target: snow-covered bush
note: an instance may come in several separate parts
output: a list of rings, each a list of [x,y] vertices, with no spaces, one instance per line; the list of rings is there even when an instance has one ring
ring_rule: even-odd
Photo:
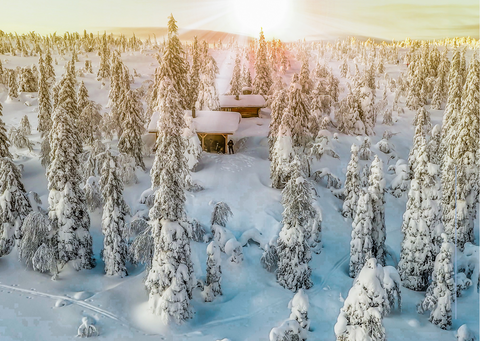
[[[10,127],[12,128],[9,131],[9,140],[13,146],[20,149],[27,148],[31,151],[32,151],[34,144],[30,141],[26,135],[24,130],[21,128],[18,129],[14,127]]]
[[[379,141],[376,146],[380,151],[386,154],[389,154],[395,150],[395,146],[389,141],[391,137],[393,134],[388,130],[386,130],[383,135],[382,140]]]
[[[225,252],[229,257],[230,255],[229,259],[230,261],[238,264],[242,262],[243,260],[243,255],[242,246],[235,238],[231,238],[226,242],[225,247]]]
[[[57,265],[58,261],[56,251],[53,246],[49,242],[49,245],[44,243],[37,249],[33,256],[31,260],[33,269],[40,272],[49,272],[53,273],[52,279],[56,278],[58,270]]]
[[[336,323],[334,329],[337,341],[355,341],[360,340],[385,341],[385,329],[382,322],[383,318],[388,312],[388,297],[383,280],[384,280],[384,272],[382,266],[377,263],[375,258],[371,258],[366,261],[364,266],[355,280],[342,307]]]
[[[302,329],[308,331],[310,327],[310,322],[308,316],[309,303],[309,299],[306,293],[303,289],[300,289],[294,296],[290,302],[289,301],[288,307],[291,311],[290,319],[298,322]]]
[[[341,181],[338,177],[331,173],[331,171],[327,168],[323,168],[319,170],[318,170],[313,173],[313,179],[318,183],[324,178],[326,177],[326,187],[330,189],[330,188],[339,189],[342,185]]]
[[[205,302],[211,302],[217,295],[222,295],[221,284],[221,264],[220,249],[218,245],[214,240],[207,246],[207,273],[206,282],[202,293],[204,298]]]
[[[279,257],[278,259],[277,249],[276,245],[268,244],[265,250],[262,255],[261,260],[261,264],[267,271],[271,272],[275,272],[278,263]]]
[[[213,240],[217,242],[222,252],[225,252],[225,246],[227,242],[228,241],[233,238],[235,238],[231,231],[227,229],[222,226],[215,224],[211,226],[211,231],[213,236]]]
[[[393,125],[392,110],[390,109],[386,109],[383,115],[383,121],[382,123],[386,125],[391,126]]]
[[[20,128],[18,129],[22,130],[25,136],[30,135],[31,135],[31,126],[27,115],[24,115],[21,120],[20,124]]]
[[[84,188],[87,207],[91,213],[102,206],[102,199],[98,183],[98,179],[94,176],[90,176],[87,180],[87,181]]]
[[[21,230],[23,235],[18,245],[19,251],[19,260],[24,263],[27,267],[32,266],[32,260],[36,252],[40,246],[48,242],[51,237],[51,229],[50,222],[47,216],[40,212],[33,211],[35,212],[30,212],[23,222]]]
[[[154,240],[151,234],[151,229],[149,228],[138,235],[130,245],[128,249],[128,257],[130,261],[134,264],[144,264],[148,274],[149,269],[151,269],[154,250]]]
[[[97,336],[99,335],[97,329],[94,325],[92,319],[91,319],[87,317],[83,317],[82,319],[82,323],[79,327],[77,333],[77,337],[86,338]]]
[[[370,149],[371,145],[371,141],[369,137],[364,137],[363,141],[359,149],[358,155],[360,160],[370,160],[372,156],[372,153]]]
[[[211,220],[211,225],[219,225],[225,227],[227,222],[229,218],[233,215],[229,206],[224,202],[217,202],[212,213]]]
[[[474,333],[470,330],[466,324],[464,324],[458,328],[456,335],[456,340],[459,341],[476,341],[476,338]]]
[[[404,193],[408,190],[410,182],[408,165],[406,161],[400,158],[396,163],[396,165],[389,168],[395,170],[395,177],[390,184],[389,191],[393,196],[397,198],[401,197],[403,193]]]
[[[307,340],[306,332],[300,325],[296,320],[289,320],[284,321],[279,327],[272,328],[269,335],[269,341],[303,341]]]

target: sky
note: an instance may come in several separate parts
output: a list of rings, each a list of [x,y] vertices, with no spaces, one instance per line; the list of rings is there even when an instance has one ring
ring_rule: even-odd
[[[210,30],[256,37],[262,26],[268,39],[274,37],[287,41],[302,39],[333,39],[346,36],[369,37],[387,40],[411,38],[416,39],[440,39],[445,37],[468,36],[478,39],[480,34],[479,22],[480,18],[479,0],[155,0],[0,0],[0,31],[24,33],[32,31],[43,34],[47,33],[71,31],[83,31],[96,32],[115,28],[166,27],[168,14],[172,13],[182,30]]]

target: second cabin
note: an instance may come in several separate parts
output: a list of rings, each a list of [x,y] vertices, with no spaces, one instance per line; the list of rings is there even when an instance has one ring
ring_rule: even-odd
[[[266,103],[264,97],[260,95],[225,95],[220,97],[220,105],[221,111],[226,111],[237,112],[241,114],[242,118],[259,117],[260,109],[265,107]]]

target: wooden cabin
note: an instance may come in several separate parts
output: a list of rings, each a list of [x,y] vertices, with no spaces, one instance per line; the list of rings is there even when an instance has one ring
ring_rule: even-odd
[[[203,150],[207,152],[218,153],[226,153],[228,150],[227,144],[229,140],[229,136],[234,134],[237,130],[241,119],[240,113],[232,111],[231,112],[217,111],[194,111],[192,116],[192,110],[185,110],[185,117],[191,116],[192,118],[193,127],[196,132],[201,144]],[[148,130],[150,134],[155,134],[155,140],[158,134],[157,129],[157,123],[159,116],[159,112],[154,112],[149,125]]]
[[[220,97],[220,110],[225,111],[239,112],[243,118],[259,117],[260,109],[265,107],[266,103],[264,97],[260,95],[241,95],[237,96],[233,95],[224,95]]]

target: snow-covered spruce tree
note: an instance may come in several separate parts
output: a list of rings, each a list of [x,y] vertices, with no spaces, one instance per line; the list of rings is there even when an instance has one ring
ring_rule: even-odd
[[[22,239],[20,240],[18,248],[19,252],[19,260],[28,267],[33,267],[33,260],[38,249],[43,245],[47,245],[50,249],[54,250],[55,239],[53,236],[50,222],[47,216],[40,212],[31,211],[25,218],[21,229],[23,234]],[[56,260],[52,269],[55,274],[56,270]]]
[[[372,155],[371,149],[371,141],[369,137],[364,137],[358,153],[359,155],[359,159],[362,160],[370,160]]]
[[[242,86],[245,87],[250,87],[252,86],[252,82],[249,64],[249,63],[248,59],[244,65],[243,63],[242,72]]]
[[[202,72],[197,101],[196,100],[195,107],[198,110],[219,110],[220,106],[219,97],[215,84],[216,75],[215,66],[212,60],[214,59],[209,59],[208,63],[204,68]]]
[[[385,241],[386,237],[385,216],[385,211],[384,207],[385,201],[384,197],[386,184],[383,172],[383,163],[376,155],[370,167],[369,184],[368,191],[372,202],[373,218],[372,222],[373,228],[372,232],[373,248],[373,255],[383,267],[385,264]]]
[[[44,63],[44,76],[47,83],[50,89],[52,87],[55,81],[55,73],[54,68],[52,63],[52,59],[50,49],[48,49],[45,56]]]
[[[288,180],[290,179],[292,162],[296,153],[293,147],[291,132],[289,127],[281,125],[275,138],[275,142],[270,156],[271,160],[270,169],[270,176],[272,183],[272,187],[278,189],[283,189]],[[284,118],[291,117],[290,113],[285,113]]]
[[[92,212],[101,207],[103,203],[102,200],[100,189],[99,190],[98,178],[94,176],[89,176],[86,181],[84,186],[84,190],[86,199],[86,203],[88,208],[90,212]],[[89,160],[92,158],[90,155]]]
[[[0,157],[5,157],[12,158],[12,156],[9,150],[10,143],[8,139],[6,130],[5,125],[5,124],[1,118],[3,115],[2,110],[3,112],[3,107],[1,103],[0,104]]]
[[[408,159],[409,172],[409,176],[410,180],[413,176],[413,173],[417,165],[417,156],[419,148],[419,144],[424,140],[427,138],[427,131],[423,124],[420,122],[421,123],[415,126],[415,131],[413,139],[412,149],[410,151]],[[419,112],[421,109],[420,107]]]
[[[127,256],[126,229],[126,216],[129,215],[129,208],[123,197],[123,184],[117,173],[118,165],[108,149],[104,157],[100,185],[102,193],[103,202],[102,229],[104,236],[104,246],[101,254],[105,264],[105,271],[106,275],[123,277],[127,275],[127,271],[125,265]]]
[[[275,327],[270,331],[269,336],[269,341],[307,341],[307,336],[305,331],[296,320],[288,319],[283,322],[279,327]]]
[[[197,38],[195,35],[192,47],[192,63],[190,67],[189,74],[189,109],[193,108],[195,105],[198,97],[200,81],[201,57]]]
[[[102,115],[100,114],[101,106],[93,101],[89,101],[89,102],[80,113],[79,119],[77,121],[77,125],[78,131],[82,140],[84,144],[92,146],[95,141],[101,137],[101,132],[99,129],[102,119]]]
[[[47,77],[45,62],[42,61],[40,56],[40,73],[38,89],[38,102],[39,106],[38,121],[38,125],[37,129],[40,133],[43,139],[47,136],[51,128],[52,124],[52,119],[51,117],[53,109],[50,96],[50,86],[48,82],[49,80]]]
[[[182,224],[178,222],[185,219],[184,204],[185,206],[184,180],[188,172],[184,151],[184,143],[181,132],[185,124],[179,96],[167,77],[166,77],[162,83],[163,89],[166,93],[165,100],[160,106],[160,117],[158,123],[158,133],[156,156],[151,172],[152,182],[152,188],[156,188],[154,205],[149,213],[154,241],[154,252],[152,264],[145,283],[146,287],[149,292],[149,306],[153,313],[160,315],[165,323],[172,321],[180,324],[193,316],[190,304],[193,288],[195,283],[192,263],[190,257],[191,252],[190,247],[191,230],[188,224]]]
[[[49,195],[49,215],[54,230],[58,237],[58,252],[60,263],[65,264],[72,261],[75,269],[89,269],[95,266],[92,248],[92,238],[89,232],[90,221],[83,191],[80,187],[81,180],[80,169],[81,169],[78,157],[82,150],[80,138],[75,125],[77,109],[75,100],[74,79],[70,71],[64,77],[64,81],[59,94],[58,104],[53,115],[53,123],[49,138],[51,148],[50,157],[50,162],[47,172]]]
[[[426,205],[435,204],[426,200],[426,193],[431,185],[428,181],[434,181],[428,172],[428,169],[425,140],[423,140],[420,146],[418,162],[408,195],[407,209],[403,217],[402,231],[404,235],[401,252],[400,261],[398,266],[403,286],[413,290],[422,291],[427,288],[433,268],[435,255],[433,243],[433,236],[434,232],[427,223],[426,210],[432,210]]]
[[[347,74],[349,70],[348,62],[346,57],[344,57],[341,64],[339,66],[340,73],[341,77],[346,78]]]
[[[166,77],[161,84],[160,92],[166,94],[159,106],[159,119],[157,123],[158,132],[158,137],[156,143],[157,150],[154,163],[150,172],[151,178],[152,189],[157,188],[161,183],[160,179],[162,171],[174,172],[180,178],[185,179],[189,172],[184,154],[185,150],[185,142],[181,133],[186,126],[184,117],[184,113],[180,105],[179,95],[174,88],[170,80]],[[184,180],[183,180],[175,188],[182,192],[177,194],[183,198]],[[183,210],[183,207],[178,207],[179,210]]]
[[[110,50],[107,41],[107,37],[105,32],[102,37],[101,47],[99,53],[100,51],[100,60],[99,69],[97,73],[97,78],[106,78],[110,77]]]
[[[21,181],[21,173],[17,166],[8,158],[2,157],[0,160],[0,244],[0,257],[10,253],[15,243],[14,240],[22,237],[21,227],[25,218],[32,209],[23,184]]]
[[[311,270],[308,264],[311,259],[311,251],[308,242],[310,235],[308,224],[314,217],[316,212],[312,205],[313,200],[311,184],[301,175],[301,165],[297,158],[294,163],[291,177],[282,192],[282,203],[284,210],[282,214],[283,218],[282,222],[283,226],[277,241],[277,252],[279,259],[276,274],[277,280],[279,284],[288,289],[295,292],[301,288],[309,289],[313,285],[310,278]]]
[[[78,110],[80,114],[89,103],[89,96],[88,91],[83,81],[82,80],[78,91],[78,103],[77,101],[78,109]]]
[[[24,135],[31,135],[31,126],[27,115],[24,115],[21,120],[19,129],[23,132]]]
[[[431,163],[436,165],[440,167],[442,159],[440,152],[441,136],[441,126],[439,125],[435,125],[432,129],[430,133],[430,138],[427,143],[427,152],[429,156],[429,159]]]
[[[458,248],[463,251],[464,243],[474,241],[474,233],[473,229],[479,190],[478,182],[479,176],[479,166],[478,159],[480,155],[478,138],[480,134],[479,99],[480,95],[478,90],[480,86],[479,62],[473,57],[465,85],[461,108],[456,117],[452,115],[451,119],[457,119],[451,124],[450,131],[446,131],[444,161],[442,166],[443,208],[443,216],[446,233],[450,241],[455,241],[455,207],[456,203],[455,196],[457,192],[458,216]],[[457,181],[455,181],[455,166],[457,166]]]
[[[353,219],[356,213],[356,208],[357,202],[359,198],[361,189],[360,184],[360,178],[358,160],[358,145],[353,144],[351,148],[351,158],[349,163],[347,167],[346,177],[344,191],[344,195],[345,199],[343,204],[342,213],[344,217]]]
[[[122,109],[125,119],[121,122],[122,128],[122,134],[119,139],[118,146],[119,152],[127,154],[134,158],[137,166],[142,168],[145,172],[146,169],[143,160],[143,156],[142,152],[143,144],[141,137],[144,129],[142,120],[138,111],[136,103],[136,98],[130,89],[126,94],[122,104]]]
[[[19,91],[22,92],[35,92],[38,90],[37,87],[37,83],[30,67],[25,67],[21,69],[19,87]]]
[[[18,98],[19,94],[18,84],[17,82],[17,78],[15,70],[10,69],[9,68],[7,76],[8,94],[9,99]]]
[[[242,93],[242,89],[241,68],[241,62],[240,53],[237,53],[235,61],[235,63],[232,76],[230,83],[230,89],[228,93],[230,95],[241,95]]]
[[[271,159],[274,144],[279,133],[279,129],[282,119],[283,114],[288,105],[288,100],[287,91],[284,89],[278,91],[274,94],[274,98],[271,104],[271,118],[268,136],[269,148],[269,154]]]
[[[430,117],[430,113],[426,110],[424,106],[421,106],[417,111],[414,118],[413,125],[416,126],[421,126],[423,130],[426,134],[428,131],[429,133],[432,128],[431,118]]]
[[[350,260],[349,275],[353,278],[357,276],[365,264],[366,259],[370,258],[374,254],[373,227],[372,221],[374,216],[370,194],[364,189],[360,194],[357,204],[357,207],[354,220],[352,224],[352,230],[350,246]]]
[[[385,273],[381,265],[377,264],[376,259],[371,258],[365,261],[365,265],[361,270],[355,280],[350,290],[338,317],[334,329],[337,341],[354,341],[359,340],[382,341],[386,340],[385,331],[382,323],[383,317],[388,311],[388,296],[385,289],[384,280]]]
[[[160,81],[166,78],[168,78],[179,96],[179,104],[183,110],[190,109],[188,91],[189,87],[188,78],[188,65],[183,56],[184,52],[182,45],[178,37],[178,27],[174,18],[171,14],[168,19],[168,40],[164,50],[162,61],[161,65],[156,70],[156,76]],[[158,96],[164,96],[159,89]]]
[[[258,48],[256,52],[254,67],[255,74],[253,82],[253,93],[258,94],[267,95],[272,84],[271,70],[269,65],[267,51],[267,46],[264,35],[263,30],[261,30],[259,39],[258,44]]]
[[[220,248],[216,242],[212,241],[207,248],[207,265],[206,272],[207,272],[205,285],[203,291],[203,295],[205,302],[211,302],[217,295],[222,295],[221,282],[221,277],[222,273],[221,269],[221,265]]]
[[[308,316],[309,304],[309,299],[304,289],[299,289],[290,302],[289,301],[288,307],[291,311],[290,319],[298,322],[302,329],[308,331],[310,327],[310,321]]]
[[[217,202],[214,207],[214,209],[211,216],[211,220],[210,222],[212,226],[215,225],[226,227],[228,220],[233,214],[229,206],[224,202]]]
[[[303,60],[299,77],[299,84],[300,84],[302,88],[302,92],[308,95],[311,91],[313,87],[313,83],[311,79],[310,78],[309,63],[308,56],[305,56]]]
[[[454,286],[454,276],[453,257],[455,252],[455,248],[454,244],[448,241],[448,237],[442,233],[443,241],[440,252],[436,257],[432,277],[432,281],[426,292],[426,296],[424,300],[417,305],[418,312],[422,314],[426,311],[430,311],[430,316],[429,321],[443,329],[450,329],[452,322],[452,306],[455,299]]]
[[[301,147],[305,149],[308,144],[318,132],[318,127],[312,119],[310,109],[308,98],[302,91],[301,85],[298,83],[292,83],[290,87],[289,96],[289,103],[286,111],[292,114],[289,116],[283,115],[282,121],[282,125],[285,119],[291,118],[292,120],[292,141],[294,147]]]

